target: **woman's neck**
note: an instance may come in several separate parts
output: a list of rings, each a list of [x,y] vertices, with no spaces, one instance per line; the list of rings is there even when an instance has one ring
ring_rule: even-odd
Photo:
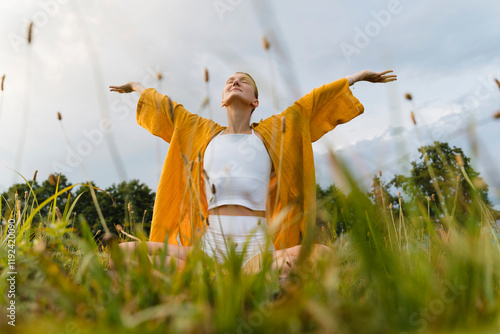
[[[240,110],[227,107],[228,127],[224,131],[224,133],[247,133],[251,130],[250,121],[251,111],[244,110],[238,109]]]

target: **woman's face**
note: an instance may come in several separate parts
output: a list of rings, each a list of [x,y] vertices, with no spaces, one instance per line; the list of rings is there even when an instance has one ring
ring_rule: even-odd
[[[236,99],[242,101],[246,101],[249,105],[253,103],[257,99],[255,96],[255,90],[254,85],[252,81],[247,75],[240,73],[235,73],[227,79],[224,87],[223,96],[223,105],[228,105]]]

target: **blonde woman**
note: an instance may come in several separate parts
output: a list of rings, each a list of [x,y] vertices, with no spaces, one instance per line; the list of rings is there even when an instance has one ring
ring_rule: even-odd
[[[312,143],[337,126],[363,113],[364,107],[352,93],[349,87],[359,81],[387,83],[396,80],[396,76],[389,71],[380,72],[362,71],[314,89],[278,115],[250,124],[250,116],[259,105],[257,84],[248,73],[236,72],[227,79],[222,93],[222,105],[227,111],[228,127],[189,112],[181,105],[151,88],[146,88],[134,81],[120,86],[110,86],[111,91],[122,93],[138,92],[140,96],[137,108],[137,122],[151,133],[170,143],[156,195],[150,238],[146,245],[153,260],[158,250],[167,245],[167,260],[175,259],[181,269],[194,245],[199,240],[202,251],[222,263],[232,247],[243,256],[242,269],[247,272],[258,272],[263,252],[271,252],[274,268],[280,271],[280,277],[286,276],[293,267],[301,250],[301,245],[310,225],[315,223],[316,186]],[[310,259],[316,259],[320,254],[329,252],[330,248],[324,245],[314,244]],[[118,244],[128,254],[138,247],[136,241]]]

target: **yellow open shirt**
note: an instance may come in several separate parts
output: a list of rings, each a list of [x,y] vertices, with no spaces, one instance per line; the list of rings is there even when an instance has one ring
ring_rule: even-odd
[[[345,123],[364,112],[364,107],[352,93],[349,87],[347,79],[343,78],[314,89],[278,115],[274,115],[257,123],[252,123],[251,127],[260,134],[274,166],[275,174],[270,181],[267,203],[266,217],[268,226],[273,232],[273,242],[276,250],[296,246],[309,223],[314,225],[316,216],[316,184],[312,143],[340,124]],[[178,233],[182,245],[192,245],[204,231],[208,212],[208,205],[206,200],[202,158],[206,148],[212,138],[226,128],[213,121],[189,112],[180,104],[159,93],[154,88],[148,88],[141,94],[137,108],[137,122],[155,136],[160,137],[170,144],[156,193],[150,239],[151,241],[162,242],[168,237],[168,243],[177,244]]]

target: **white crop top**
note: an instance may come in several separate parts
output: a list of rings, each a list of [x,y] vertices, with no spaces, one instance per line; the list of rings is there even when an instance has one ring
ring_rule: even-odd
[[[252,134],[231,134],[221,135],[222,132],[210,141],[204,155],[204,169],[209,178],[205,178],[205,189],[209,209],[224,205],[241,205],[253,210],[265,211],[271,170],[271,161],[267,151],[261,139],[257,137],[252,128]]]

